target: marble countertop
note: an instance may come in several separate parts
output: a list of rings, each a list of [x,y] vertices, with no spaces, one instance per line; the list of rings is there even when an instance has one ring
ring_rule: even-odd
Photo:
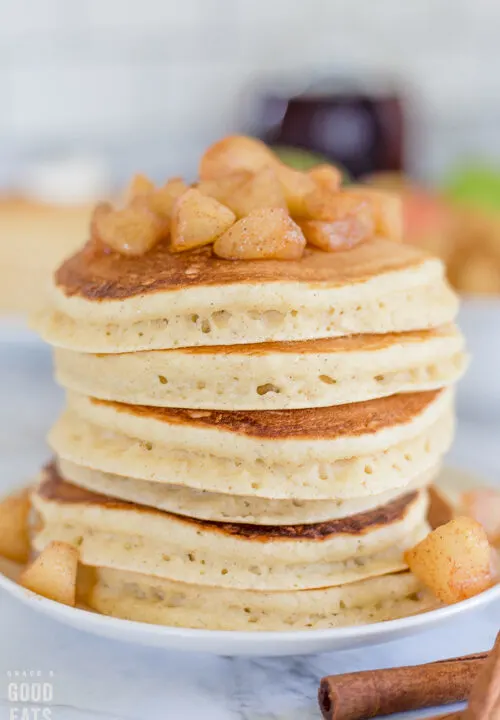
[[[410,640],[390,643],[376,648],[286,659],[264,659],[222,658],[144,648],[94,637],[63,626],[23,606],[0,592],[0,719],[45,720],[33,714],[16,714],[9,698],[9,684],[37,678],[50,683],[53,689],[50,720],[206,720],[310,720],[319,718],[316,695],[319,680],[324,674],[421,662],[481,650],[491,645],[499,625],[499,606],[491,606],[441,631],[433,631]],[[63,397],[51,380],[50,355],[44,347],[31,344],[0,344],[0,492],[21,483],[35,473],[49,453],[44,443],[44,434],[57,413]],[[500,456],[497,452],[498,429],[494,424],[480,425],[462,421],[450,462],[500,479]]]

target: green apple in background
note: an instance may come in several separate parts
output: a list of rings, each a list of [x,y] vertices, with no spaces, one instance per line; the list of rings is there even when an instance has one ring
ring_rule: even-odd
[[[284,163],[297,170],[306,171],[320,164],[329,164],[334,165],[342,171],[343,175],[343,182],[348,183],[350,179],[346,170],[337,163],[333,163],[328,159],[321,155],[304,149],[285,146],[271,146],[272,149],[280,159]]]
[[[443,190],[446,197],[455,202],[488,211],[500,211],[500,171],[486,165],[472,164],[457,169],[450,174],[443,184]]]

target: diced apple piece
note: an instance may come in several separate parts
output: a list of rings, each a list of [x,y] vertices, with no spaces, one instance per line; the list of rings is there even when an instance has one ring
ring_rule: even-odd
[[[190,187],[180,178],[172,178],[163,186],[157,189],[149,196],[147,200],[149,208],[162,219],[166,221],[170,221],[175,203]]]
[[[111,203],[107,202],[102,202],[97,204],[94,208],[92,215],[90,224],[90,228],[91,238],[95,240],[99,240],[99,224],[105,216],[113,211],[113,207]]]
[[[146,206],[137,203],[120,210],[115,210],[106,208],[94,214],[93,226],[98,238],[108,247],[123,255],[130,256],[136,256],[143,255],[165,236],[165,226],[161,219]]]
[[[333,193],[339,190],[342,182],[342,174],[340,170],[334,166],[326,164],[322,164],[314,167],[308,171],[308,175],[314,180],[318,187],[330,193]]]
[[[226,259],[268,259],[291,260],[298,259],[302,256],[306,241],[298,225],[291,219],[286,211],[280,208],[254,210],[247,216],[239,221],[223,235],[217,239],[214,245],[214,254]]]
[[[103,202],[95,205],[90,222],[90,236],[83,249],[87,257],[96,257],[105,254],[111,254],[114,250],[105,244],[100,236],[99,227],[104,217],[113,211],[113,206],[108,202]]]
[[[30,491],[27,489],[17,493],[13,494],[5,498],[0,504],[0,555],[12,561],[19,563],[26,563],[29,557],[30,547],[28,521],[30,509]]]
[[[490,542],[494,545],[500,544],[500,491],[490,488],[479,488],[465,493],[461,496],[460,509],[461,513],[478,521],[484,528]]]
[[[318,186],[312,177],[308,174],[294,169],[277,161],[273,168],[278,177],[290,214],[294,217],[302,217],[307,211],[307,198],[312,194],[318,191]]]
[[[403,239],[403,207],[401,198],[398,194],[383,190],[359,186],[354,188],[349,188],[350,192],[368,200],[372,204],[376,233],[390,240],[401,242]]]
[[[357,210],[356,214],[351,214],[333,221],[322,221],[312,220],[298,221],[308,243],[326,252],[335,252],[346,250],[362,242],[373,235],[373,226],[372,215],[367,206]]]
[[[305,199],[304,204],[304,211],[300,219],[309,220],[319,220],[329,222],[343,219],[351,215],[355,215],[364,210],[368,210],[372,217],[371,224],[373,229],[374,225],[373,208],[371,201],[349,190],[340,190],[334,193],[325,190],[317,187],[314,192],[310,193]]]
[[[211,180],[204,180],[196,184],[196,189],[203,194],[214,198],[228,207],[227,199],[231,197],[243,183],[248,182],[255,174],[245,170],[232,173],[228,175]]]
[[[179,198],[174,207],[171,223],[171,251],[178,252],[187,250],[213,243],[217,237],[226,232],[236,221],[236,217],[232,211],[213,198],[205,195],[195,189],[190,189]]]
[[[141,173],[137,173],[132,179],[127,190],[126,196],[128,201],[129,201],[138,196],[149,194],[155,191],[155,185],[147,176]]]
[[[413,548],[405,553],[405,559],[410,569],[441,601],[450,604],[464,600],[482,592],[491,586],[495,581],[494,570],[494,555],[483,527],[475,520],[465,517],[457,517],[448,523],[434,530],[422,541]]]
[[[237,185],[227,196],[225,201],[227,206],[231,208],[238,218],[246,216],[254,210],[268,208],[282,208],[286,210],[287,206],[281,186],[276,174],[272,168],[267,167],[250,176],[245,180]]]
[[[273,152],[261,141],[255,138],[244,136],[228,136],[212,145],[204,154],[201,159],[199,169],[199,176],[202,181],[214,179],[240,171],[245,170],[255,173],[265,167],[276,163],[277,159]]]
[[[22,573],[20,579],[20,584],[26,588],[49,599],[71,606],[76,606],[76,586],[78,563],[78,550],[73,546],[63,542],[52,541]]]

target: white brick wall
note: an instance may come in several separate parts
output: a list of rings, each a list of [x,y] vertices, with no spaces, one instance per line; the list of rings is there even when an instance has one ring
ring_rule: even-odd
[[[500,90],[498,81],[500,5],[496,0],[0,0],[0,162],[4,167],[0,182],[9,181],[6,168],[40,149],[81,147],[105,152],[120,177],[138,165],[158,176],[181,169],[189,173],[202,146],[227,131],[247,128],[251,112],[249,88],[280,74],[290,78],[293,84],[334,71],[383,73],[400,79],[417,97],[421,132],[412,156],[416,171],[436,177],[461,153],[486,155],[500,160],[500,141],[497,127],[500,116]]]

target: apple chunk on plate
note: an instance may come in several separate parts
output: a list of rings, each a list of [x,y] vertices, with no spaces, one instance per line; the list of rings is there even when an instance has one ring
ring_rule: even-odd
[[[11,495],[0,503],[0,556],[17,563],[26,563],[29,557],[30,547],[28,521],[30,510],[30,490],[26,489],[22,491]]]
[[[483,527],[476,520],[466,517],[457,517],[433,531],[412,549],[405,552],[405,559],[411,571],[428,587],[433,591],[437,598],[446,603],[456,603],[474,596],[484,591],[493,585],[496,579],[494,566],[495,556]]]
[[[39,555],[23,572],[20,577],[20,584],[26,588],[49,599],[71,606],[76,606],[76,587],[78,564],[78,550],[73,546],[63,542],[54,541],[48,544]]]

